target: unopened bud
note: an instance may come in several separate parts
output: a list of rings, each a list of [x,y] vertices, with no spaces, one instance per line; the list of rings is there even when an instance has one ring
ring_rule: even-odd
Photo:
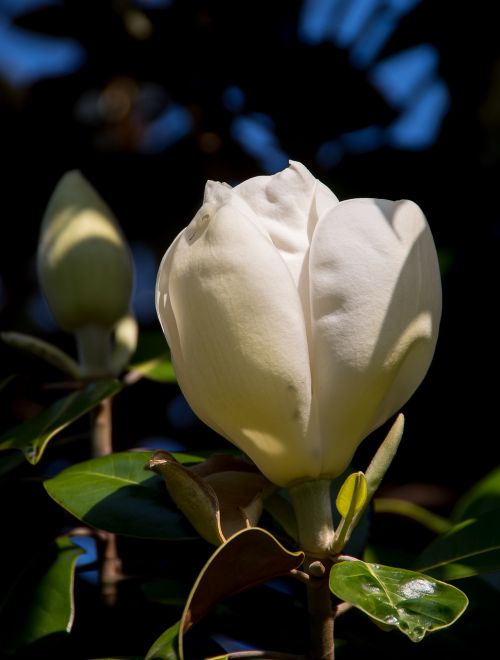
[[[110,328],[127,313],[133,286],[133,266],[130,252],[122,232],[110,209],[79,171],[71,171],[63,176],[51,197],[42,222],[37,258],[39,282],[59,326],[75,333],[85,326],[98,326]]]

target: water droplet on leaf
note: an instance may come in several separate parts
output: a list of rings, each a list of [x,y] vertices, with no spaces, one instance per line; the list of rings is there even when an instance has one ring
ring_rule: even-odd
[[[422,641],[425,635],[425,630],[424,628],[420,626],[416,626],[408,631],[408,635],[411,640],[412,641],[417,643],[418,642]]]

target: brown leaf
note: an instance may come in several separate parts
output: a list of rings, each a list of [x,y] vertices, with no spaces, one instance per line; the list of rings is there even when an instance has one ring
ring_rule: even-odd
[[[284,548],[272,534],[260,528],[254,527],[237,533],[215,551],[200,573],[188,598],[181,621],[180,632],[180,650],[182,659],[182,634],[202,618],[218,603],[225,598],[279,576],[287,575],[302,564],[304,557],[302,552],[291,552]]]

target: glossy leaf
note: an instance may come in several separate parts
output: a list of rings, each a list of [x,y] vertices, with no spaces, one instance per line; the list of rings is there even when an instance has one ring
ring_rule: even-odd
[[[21,577],[5,604],[5,613],[8,630],[4,630],[0,636],[3,640],[4,648],[11,650],[25,647],[36,642],[41,642],[45,637],[69,633],[73,625],[74,613],[73,586],[76,561],[83,551],[66,537],[59,537],[48,551],[38,558]]]
[[[188,598],[181,621],[179,647],[182,660],[182,635],[193,625],[201,619],[220,601],[234,594],[276,577],[289,574],[291,570],[298,568],[302,564],[304,557],[303,552],[291,552],[285,549],[274,536],[265,530],[254,527],[237,533],[215,551],[200,573]]]
[[[92,383],[84,389],[72,393],[68,396],[57,401],[38,415],[3,434],[0,438],[0,450],[15,449],[22,451],[29,462],[35,465],[40,459],[49,441],[70,424],[93,409],[103,400],[116,394],[123,387],[117,379]]]
[[[392,628],[397,628],[415,642],[421,641],[427,633],[449,626],[461,615],[467,606],[468,600],[464,593],[452,586],[420,573],[356,560],[343,562],[333,566],[330,576],[330,588],[335,595],[361,610],[377,621]]]
[[[459,500],[453,512],[452,517],[455,522],[462,521],[488,512],[496,509],[500,509],[500,468],[496,468],[477,483]]]
[[[418,569],[426,571],[433,575],[449,579],[458,579],[496,570],[500,570],[500,509],[496,509],[474,519],[470,519],[456,525],[448,532],[434,540],[418,558],[415,564]]]
[[[177,650],[178,642],[178,638],[180,627],[180,622],[177,622],[160,635],[160,636],[153,644],[145,656],[144,660],[179,660],[179,655]]]
[[[159,539],[198,538],[195,533],[175,506],[168,495],[161,478],[145,468],[153,452],[123,452],[86,461],[66,469],[53,478],[45,482],[45,487],[49,495],[64,508],[82,521],[94,527],[119,534],[144,538]],[[186,455],[174,455],[178,458],[186,459]]]

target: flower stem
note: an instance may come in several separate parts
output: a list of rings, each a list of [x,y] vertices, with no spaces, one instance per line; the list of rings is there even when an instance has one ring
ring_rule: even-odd
[[[99,326],[88,325],[79,330],[76,334],[80,365],[84,376],[97,377],[109,372],[111,350],[110,335],[109,329]],[[102,542],[102,552],[100,556],[100,577],[101,595],[104,602],[111,606],[117,602],[117,585],[122,576],[121,560],[117,549],[116,536],[110,532],[103,531],[99,536]],[[105,456],[112,453],[112,418],[111,397],[100,402],[92,414],[91,453],[94,458]]]
[[[289,488],[289,492],[296,515],[298,531],[298,538],[301,549],[310,557],[321,558],[326,557],[332,545],[334,537],[334,530],[330,490],[330,480],[321,479],[312,481],[303,482]]]
[[[111,398],[107,398],[102,400],[93,412],[91,441],[92,445],[92,455],[94,458],[108,455],[112,453],[112,417]]]
[[[309,660],[334,660],[334,620],[335,616],[329,584],[329,571],[332,563],[328,556],[334,540],[334,530],[329,480],[320,479],[301,483],[288,488],[296,515],[299,545],[306,555],[303,570],[308,575],[307,586],[307,595],[310,635],[310,649]]]
[[[96,325],[87,325],[75,332],[78,350],[79,362],[84,376],[101,376],[110,372],[111,346],[111,334],[108,328]]]
[[[121,560],[118,553],[115,534],[103,531],[99,534],[102,542],[102,551],[100,563],[100,575],[101,595],[104,602],[111,606],[116,604],[118,594],[117,585],[122,576]],[[93,457],[105,456],[112,453],[112,418],[111,397],[101,401],[93,415],[91,440]]]
[[[324,574],[321,576],[311,575],[311,579],[307,585],[307,597],[309,617],[310,639],[310,649],[309,660],[334,660],[335,655],[334,642],[334,625],[335,613],[332,603],[331,593],[329,587],[329,569],[331,565],[329,562],[328,565],[324,565]],[[312,562],[317,565],[319,562]]]

